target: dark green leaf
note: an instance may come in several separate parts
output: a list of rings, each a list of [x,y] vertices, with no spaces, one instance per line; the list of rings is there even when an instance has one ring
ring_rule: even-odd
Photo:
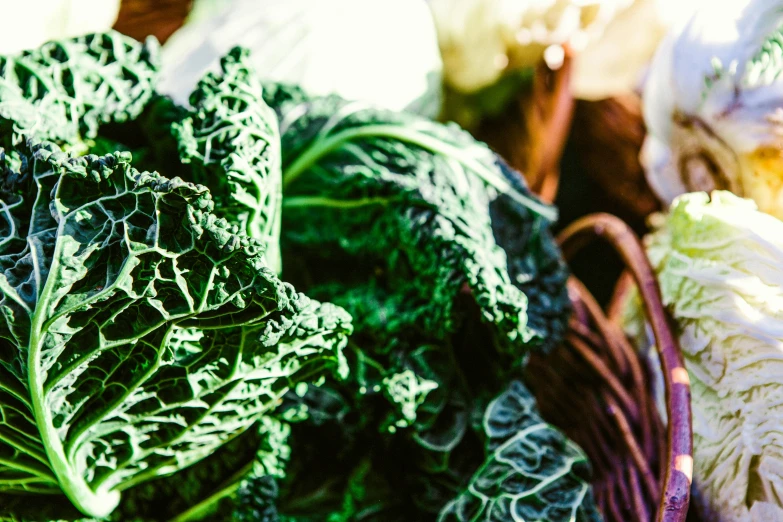
[[[219,213],[246,233],[268,247],[267,264],[278,273],[281,268],[279,249],[280,219],[282,196],[280,154],[280,141],[275,113],[264,103],[262,86],[250,62],[247,50],[236,48],[221,60],[222,74],[208,74],[199,83],[189,100],[194,109],[187,117],[173,125],[174,136],[178,143],[181,162],[192,165],[192,180],[209,186],[217,202]]]
[[[487,459],[474,475],[464,492],[445,507],[438,518],[439,522],[597,522],[601,520],[594,504],[588,482],[589,464],[582,450],[555,428],[545,423],[537,413],[533,396],[519,381],[513,381],[507,390],[491,403],[484,418],[484,429],[487,439]]]
[[[111,122],[120,122],[136,118],[152,95],[159,66],[158,43],[153,37],[144,44],[115,32],[89,35],[73,39],[47,43],[39,48],[13,56],[0,56],[0,132],[5,146],[22,139],[21,135],[54,141],[60,145],[81,148],[81,140],[96,137],[100,125]]]
[[[461,291],[471,291],[486,323],[497,330],[510,351],[521,357],[527,348],[557,341],[549,335],[564,328],[546,322],[563,323],[567,308],[564,287],[565,271],[554,246],[541,251],[542,240],[551,242],[546,221],[537,212],[548,214],[548,209],[533,199],[511,171],[503,166],[489,149],[456,128],[433,123],[411,115],[394,113],[328,97],[297,103],[286,101],[279,107],[283,148],[284,220],[283,241],[297,256],[305,255],[311,264],[342,257],[350,259],[336,262],[349,270],[379,270],[411,290],[406,299],[407,313],[417,315],[416,324],[439,339],[455,331],[460,317],[453,304]],[[540,265],[560,278],[561,286],[547,304],[554,314],[538,313],[538,325],[528,322],[528,296],[516,286],[532,282],[536,273],[515,273],[514,281],[509,274],[507,253],[496,243],[490,207],[503,198],[519,218],[518,231],[530,244],[514,245],[524,259],[513,266],[537,272]],[[538,291],[534,283],[526,288],[531,294]]]
[[[179,471],[209,454],[256,422],[296,382],[313,379],[328,369],[344,372],[341,348],[350,329],[350,317],[336,306],[314,302],[281,281],[263,264],[263,247],[212,214],[213,202],[207,188],[130,168],[127,153],[71,158],[51,144],[34,144],[0,154],[1,209],[0,232],[0,313],[0,408],[6,421],[0,429],[0,491],[51,491],[59,486],[81,511],[97,516],[107,515],[118,502],[120,491],[154,477]]]

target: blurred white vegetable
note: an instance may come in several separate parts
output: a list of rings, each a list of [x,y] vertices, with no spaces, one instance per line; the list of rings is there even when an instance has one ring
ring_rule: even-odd
[[[575,96],[584,99],[599,99],[634,91],[640,88],[646,71],[659,44],[669,28],[675,27],[688,19],[698,6],[711,0],[634,0],[629,7],[619,12],[608,24],[600,37],[592,39],[580,53],[574,64],[573,91]]]
[[[739,195],[754,199],[762,211],[783,217],[783,64],[783,2],[772,0],[735,0],[723,2],[708,2],[680,29],[667,36],[655,56],[644,91],[644,113],[650,136],[641,156],[650,184],[666,204],[681,193],[699,190],[727,189]]]
[[[658,215],[653,221],[654,232],[644,239],[647,252],[657,274],[663,300],[675,321],[691,382],[694,436],[694,479],[698,492],[694,500],[703,504],[705,519],[714,522],[769,522],[783,520],[783,262],[783,222],[758,210],[754,202],[723,191],[715,191],[710,197],[703,192],[686,194],[676,199],[667,215]],[[626,329],[632,339],[644,338],[638,303],[627,308]],[[655,350],[648,346],[649,354],[654,358]]]
[[[0,54],[12,54],[39,46],[47,41],[82,35],[93,32],[101,32],[110,29],[116,20],[120,5],[120,0],[0,0],[0,11],[3,17],[3,29],[0,33]]]
[[[441,62],[432,17],[424,0],[228,0],[218,9],[216,0],[202,0],[208,8],[195,5],[198,16],[174,34],[163,48],[163,65],[160,89],[181,103],[185,103],[196,82],[206,70],[216,68],[220,57],[236,44],[251,49],[254,64],[261,75],[270,80],[297,83],[313,94],[337,94],[348,99],[364,100],[395,110],[407,109],[430,117],[436,116],[440,108]]]
[[[583,49],[590,40],[600,36],[607,24],[618,11],[629,5],[634,0],[430,0],[443,58],[445,82],[460,92],[471,93],[493,84],[507,71],[536,66],[543,57],[556,66],[563,54],[562,46],[567,44],[576,51]]]

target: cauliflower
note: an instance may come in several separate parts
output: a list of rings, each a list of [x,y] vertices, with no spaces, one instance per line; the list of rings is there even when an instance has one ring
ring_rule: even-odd
[[[686,194],[676,199],[667,215],[659,215],[652,221],[654,232],[645,239],[646,250],[657,275],[663,300],[675,320],[680,343],[691,380],[694,440],[694,480],[698,491],[693,500],[702,504],[706,520],[717,522],[755,522],[783,520],[783,335],[783,222],[758,210],[754,202],[723,191],[715,191],[710,197],[705,193]],[[625,327],[632,339],[640,340],[638,302],[630,299]],[[647,342],[648,355],[654,359],[654,351]]]
[[[730,2],[712,2],[704,4],[684,26],[668,35],[656,53],[644,91],[644,117],[650,133],[641,155],[648,181],[664,203],[669,203],[678,195],[689,191],[724,189],[755,200],[761,210],[783,218],[783,74],[783,2],[767,0],[734,0]]]

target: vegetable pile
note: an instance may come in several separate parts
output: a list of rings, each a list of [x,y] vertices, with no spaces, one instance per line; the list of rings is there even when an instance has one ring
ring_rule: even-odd
[[[783,521],[780,419],[781,266],[783,2],[766,0],[529,0],[408,0],[404,2],[199,0],[191,18],[163,49],[162,83],[153,43],[143,47],[113,34],[79,39],[5,59],[0,92],[4,220],[2,393],[0,501],[6,519],[77,519],[83,515],[121,520],[548,521],[625,520],[680,522],[689,519],[716,522]],[[569,277],[549,232],[554,216],[501,159],[460,129],[397,111],[404,108],[425,116],[454,119],[506,156],[545,201],[558,201],[568,222],[558,239],[581,280]],[[597,236],[606,240],[624,261],[617,267],[583,248]],[[606,210],[626,215],[629,225],[612,216],[584,214]],[[556,422],[586,453],[541,418]],[[631,229],[646,236],[646,254]]]
[[[260,81],[247,51],[235,47],[222,59],[220,71],[204,75],[184,108],[155,91],[159,57],[153,40],[143,45],[113,32],[52,43],[0,61],[0,511],[7,520],[317,520],[342,521],[479,520],[600,521],[588,484],[590,466],[580,448],[539,417],[533,397],[519,380],[528,354],[557,346],[571,312],[565,285],[568,274],[548,229],[554,212],[531,196],[520,176],[487,148],[459,128],[333,96],[313,96],[296,86]]]

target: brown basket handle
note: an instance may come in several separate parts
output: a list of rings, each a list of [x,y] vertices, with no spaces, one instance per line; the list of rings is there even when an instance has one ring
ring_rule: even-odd
[[[600,213],[583,217],[570,225],[557,236],[566,260],[598,237],[609,243],[621,257],[638,288],[643,301],[647,318],[653,331],[664,377],[666,406],[668,419],[666,465],[662,497],[657,516],[657,522],[685,522],[689,505],[693,466],[692,449],[692,434],[689,378],[677,340],[672,333],[667,314],[662,302],[656,278],[639,240],[629,226],[618,218],[608,214]],[[610,315],[618,313],[610,309]]]

